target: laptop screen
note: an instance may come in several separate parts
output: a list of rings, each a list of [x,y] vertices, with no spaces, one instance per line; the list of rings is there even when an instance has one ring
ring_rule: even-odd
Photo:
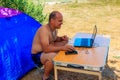
[[[93,42],[93,44],[96,36],[97,30],[97,26],[95,24],[92,36]]]
[[[74,42],[74,46],[77,47],[90,47],[88,48],[92,47],[96,36],[97,30],[96,24],[93,30],[93,32],[91,38],[78,38],[80,37],[76,38],[75,38]]]

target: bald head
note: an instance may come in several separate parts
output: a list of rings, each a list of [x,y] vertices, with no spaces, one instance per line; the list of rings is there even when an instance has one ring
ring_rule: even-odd
[[[51,19],[55,19],[58,15],[63,15],[58,11],[54,11],[50,13],[49,17],[49,21],[50,23]]]

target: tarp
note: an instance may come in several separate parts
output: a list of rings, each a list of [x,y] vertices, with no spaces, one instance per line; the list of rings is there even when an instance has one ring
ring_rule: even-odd
[[[28,72],[32,69],[34,68],[34,63],[31,58],[31,51],[32,41],[36,31],[41,25],[40,23],[35,20],[35,19],[24,13],[13,9],[0,7],[0,80],[18,80]]]

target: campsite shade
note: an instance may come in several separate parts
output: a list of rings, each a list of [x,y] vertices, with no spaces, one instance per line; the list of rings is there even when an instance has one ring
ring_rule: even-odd
[[[8,8],[0,7],[0,80],[18,80],[28,72],[32,69],[34,68],[34,64],[31,58],[31,50],[32,42],[34,35],[36,31],[41,25],[40,23],[35,20],[35,19],[24,13],[17,10]]]

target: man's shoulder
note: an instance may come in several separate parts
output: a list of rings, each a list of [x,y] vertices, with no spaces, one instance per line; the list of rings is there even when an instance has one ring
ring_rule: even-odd
[[[40,27],[39,30],[41,32],[48,32],[47,26],[45,25],[44,25]]]
[[[39,27],[39,31],[40,30],[46,29],[46,25],[41,25],[43,26]]]

